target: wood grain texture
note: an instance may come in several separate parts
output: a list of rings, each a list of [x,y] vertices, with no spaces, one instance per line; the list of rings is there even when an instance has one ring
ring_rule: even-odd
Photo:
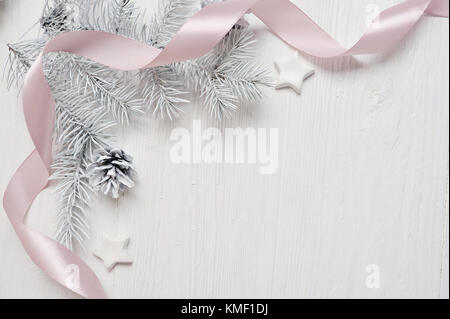
[[[298,96],[289,90],[265,90],[267,96],[261,104],[246,106],[231,120],[218,123],[210,119],[200,105],[190,105],[183,119],[170,123],[146,119],[132,127],[121,129],[119,145],[134,155],[140,176],[138,188],[119,201],[97,200],[92,209],[91,220],[93,235],[89,246],[95,245],[102,232],[114,235],[131,234],[130,254],[136,259],[132,266],[120,266],[109,274],[100,262],[88,252],[80,253],[95,270],[110,297],[115,298],[448,298],[448,207],[449,25],[446,19],[425,18],[404,42],[390,52],[376,56],[327,60],[304,57],[316,66],[316,75],[305,83],[303,95]],[[170,160],[170,131],[176,127],[191,128],[194,119],[200,119],[203,127],[279,128],[279,170],[275,175],[261,176],[256,165],[175,165]],[[0,216],[0,298],[77,298],[48,279],[26,256],[6,216],[3,212]],[[18,90],[8,91],[3,84],[0,88],[0,147],[2,151],[0,181],[2,195],[13,172],[33,147],[25,127]],[[344,44],[351,45],[360,35],[365,25],[366,5],[375,2],[383,8],[400,1],[387,0],[341,1],[301,0],[296,2],[321,25]],[[0,58],[3,62],[7,57],[6,43],[18,39],[39,16],[44,0],[8,0],[0,3]],[[26,219],[29,225],[52,236],[55,199],[52,186],[37,199]],[[256,18],[250,18],[258,39],[258,59],[271,66],[274,58],[292,54],[292,50],[268,32]],[[366,284],[366,267],[371,264],[379,265],[381,280],[379,289],[367,289]],[[152,9],[156,3],[140,0],[139,5]]]

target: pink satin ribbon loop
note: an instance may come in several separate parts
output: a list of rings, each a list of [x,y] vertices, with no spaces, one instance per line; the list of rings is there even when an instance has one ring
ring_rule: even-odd
[[[263,21],[274,34],[297,50],[319,57],[331,57],[379,52],[387,49],[401,40],[424,15],[448,17],[449,0],[407,0],[382,12],[379,17],[378,26],[370,28],[352,48],[346,49],[315,23],[302,11],[288,0],[230,0],[208,6],[187,21],[163,51],[121,36],[93,31],[79,31],[62,34],[49,41],[41,55],[28,72],[23,89],[23,106],[28,129],[36,149],[32,153],[19,168],[11,180],[4,195],[4,209],[30,258],[45,272],[56,281],[82,296],[89,298],[106,298],[106,294],[94,272],[77,256],[55,241],[27,227],[24,223],[24,218],[35,197],[47,186],[52,160],[52,136],[55,114],[53,97],[44,75],[42,67],[42,58],[46,53],[62,51],[69,52],[85,57],[116,69],[125,70],[136,70],[196,58],[205,54],[219,42],[239,19],[243,17],[249,10]],[[80,286],[68,284],[66,281],[69,275],[67,271],[72,265],[79,270]]]

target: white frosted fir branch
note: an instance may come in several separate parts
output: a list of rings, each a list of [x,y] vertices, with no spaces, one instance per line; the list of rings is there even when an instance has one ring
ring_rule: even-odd
[[[230,117],[244,101],[255,101],[262,97],[261,85],[271,85],[270,75],[265,67],[252,61],[254,54],[254,36],[244,23],[238,23],[213,51],[199,59],[140,71],[138,77],[113,70],[88,60],[66,53],[49,54],[44,60],[45,72],[56,101],[56,119],[55,138],[56,152],[53,178],[59,181],[58,190],[57,238],[70,249],[76,241],[82,243],[88,234],[87,211],[92,190],[88,183],[87,168],[93,161],[93,154],[105,149],[110,149],[113,138],[110,131],[115,122],[126,124],[134,116],[142,114],[146,104],[155,116],[171,120],[180,115],[188,90],[201,97],[210,115],[217,118]],[[48,40],[62,32],[77,30],[96,30],[110,32],[135,39],[163,49],[190,16],[199,8],[197,0],[164,0],[156,14],[149,18],[130,0],[48,0],[40,24],[44,34],[41,38],[9,45],[10,51],[7,82],[9,86],[19,81],[33,63]]]

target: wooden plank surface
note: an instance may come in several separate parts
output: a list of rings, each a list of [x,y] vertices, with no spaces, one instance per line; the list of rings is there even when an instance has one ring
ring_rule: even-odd
[[[102,231],[114,236],[131,235],[130,255],[136,260],[132,266],[120,266],[110,273],[89,251],[80,253],[95,270],[111,298],[448,298],[448,195],[449,25],[446,19],[425,18],[403,42],[390,52],[375,56],[327,60],[305,57],[316,69],[316,75],[305,83],[303,95],[298,96],[289,90],[265,90],[267,96],[260,104],[246,106],[230,120],[220,123],[209,119],[201,105],[190,105],[184,118],[172,123],[157,121],[149,117],[132,127],[121,129],[119,145],[134,155],[140,176],[138,188],[119,201],[97,200],[91,211],[92,237],[89,247],[97,244]],[[274,175],[260,175],[257,165],[203,164],[174,164],[170,159],[170,134],[174,128],[192,128],[194,120],[201,120],[202,127],[278,128],[279,132],[279,169]],[[27,257],[6,216],[3,212],[0,216],[0,298],[77,298],[46,277]],[[0,191],[2,195],[13,172],[33,148],[24,123],[18,90],[7,91],[4,83],[0,87],[0,144],[1,156]],[[351,45],[360,35],[365,25],[367,5],[375,3],[384,8],[400,1],[388,0],[367,1],[304,0],[296,2],[321,25],[344,44]],[[5,44],[18,38],[39,18],[44,0],[7,0],[0,3],[0,60],[5,61],[7,54]],[[53,186],[37,198],[27,219],[28,224],[50,235],[54,232],[55,195]],[[271,66],[274,59],[290,55],[293,51],[267,31],[256,18],[250,18],[258,40],[258,60]],[[380,288],[368,288],[366,282],[379,272]],[[152,9],[156,3],[140,0],[139,5]]]

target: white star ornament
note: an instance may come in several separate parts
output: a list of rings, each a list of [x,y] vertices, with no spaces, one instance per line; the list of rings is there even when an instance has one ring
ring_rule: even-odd
[[[301,94],[302,90],[303,82],[315,73],[315,70],[303,64],[301,59],[297,51],[296,52],[295,56],[288,58],[280,60],[275,61],[275,66],[279,74],[275,87],[277,89],[286,88],[290,88],[294,90],[297,94]]]
[[[132,259],[128,256],[127,249],[131,238],[128,237],[122,240],[114,240],[110,238],[104,233],[101,243],[93,252],[94,255],[101,259],[104,263],[108,271],[112,271],[117,264],[132,264]]]

